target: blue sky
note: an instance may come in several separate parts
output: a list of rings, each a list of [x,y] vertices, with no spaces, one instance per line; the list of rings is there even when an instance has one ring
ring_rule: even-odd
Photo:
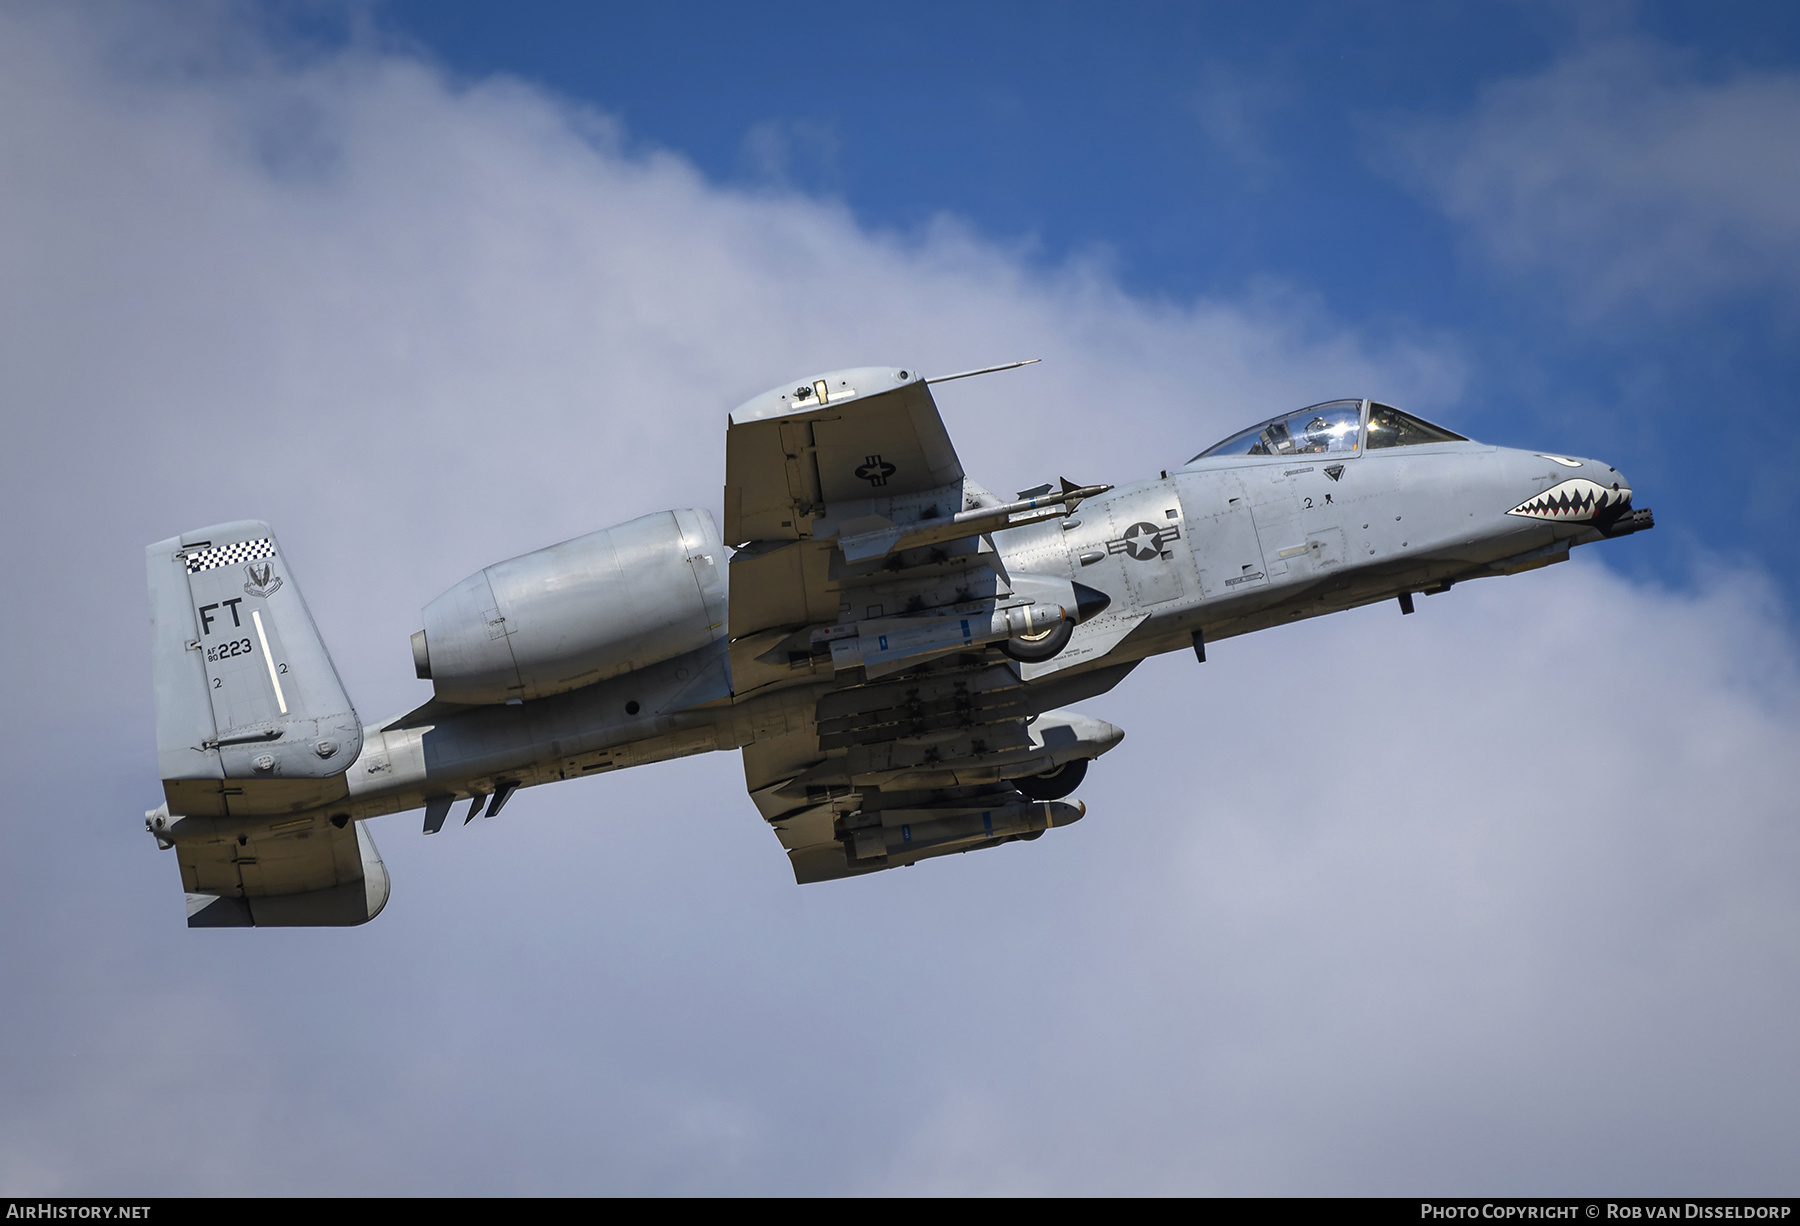
[[[1791,1194],[1800,1130],[1800,837],[1789,767],[1800,733],[1790,408],[1800,257],[1800,72],[1789,8],[1612,6],[1141,8],[813,9],[111,4],[0,3],[0,564],[30,586],[0,614],[0,764],[12,786],[0,836],[0,1195],[794,1193]],[[407,642],[430,598],[488,563],[669,506],[717,507],[729,408],[803,373],[872,362],[949,372],[1031,355],[1042,365],[936,389],[964,466],[992,489],[1141,478],[1271,413],[1342,394],[1369,393],[1488,440],[1601,456],[1625,469],[1660,526],[1537,572],[1283,628],[1152,661],[1083,709],[1127,731],[1081,787],[1088,818],[1050,839],[802,890],[722,753],[524,792],[497,818],[422,838],[416,812],[371,823],[395,886],[378,921],[350,932],[187,931],[175,862],[141,828],[157,787],[142,547],[181,530],[252,516],[271,522],[359,713],[372,722],[424,701]]]
[[[1271,6],[1129,5],[925,5],[890,11],[832,5],[783,6],[777,12],[720,5],[655,6],[641,12],[591,6],[399,3],[371,9],[372,25],[471,78],[512,73],[617,116],[636,146],[674,149],[718,182],[843,200],[864,225],[908,236],[948,214],[1042,266],[1096,259],[1132,294],[1175,302],[1278,288],[1368,330],[1425,331],[1463,358],[1468,374],[1453,405],[1419,405],[1490,441],[1602,455],[1634,476],[1666,529],[1616,561],[1683,583],[1697,555],[1760,557],[1792,596],[1800,548],[1783,526],[1798,506],[1786,474],[1800,459],[1800,439],[1780,426],[1799,380],[1792,276],[1762,276],[1752,257],[1695,294],[1683,266],[1666,270],[1669,293],[1635,284],[1597,306],[1588,301],[1587,230],[1556,233],[1554,188],[1510,218],[1536,252],[1495,253],[1478,208],[1446,209],[1440,174],[1501,90],[1551,90],[1558,70],[1585,80],[1620,107],[1590,139],[1616,137],[1673,100],[1701,102],[1793,68],[1800,51],[1800,15],[1782,5],[1292,4]],[[1766,148],[1740,151],[1746,161],[1792,155],[1800,134],[1781,116]],[[1615,218],[1624,246],[1658,223],[1619,200]],[[1601,185],[1628,197],[1629,174]],[[1544,114],[1545,136],[1569,116]],[[1779,193],[1774,179],[1742,188]]]

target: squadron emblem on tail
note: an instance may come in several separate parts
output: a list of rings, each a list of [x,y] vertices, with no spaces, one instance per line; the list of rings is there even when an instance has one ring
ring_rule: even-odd
[[[260,598],[265,598],[277,591],[282,586],[282,578],[273,574],[271,562],[257,562],[246,565],[245,569],[249,580],[243,590],[249,595]]]

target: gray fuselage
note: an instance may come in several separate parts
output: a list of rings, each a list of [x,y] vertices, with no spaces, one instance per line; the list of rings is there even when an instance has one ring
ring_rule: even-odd
[[[1603,463],[1456,440],[1341,454],[1211,457],[1085,501],[1071,517],[994,533],[991,546],[1005,569],[1065,576],[1111,597],[1104,618],[1129,630],[1099,653],[1028,683],[1055,691],[1056,704],[1109,688],[1138,661],[1161,652],[1196,649],[1244,633],[1398,597],[1410,609],[1410,593],[1444,591],[1453,582],[1526,570],[1565,559],[1570,546],[1609,535],[1594,519],[1521,513],[1532,500],[1576,477],[1630,496],[1622,475]],[[431,798],[469,798],[651,762],[751,744],[773,720],[785,735],[810,714],[816,691],[799,702],[792,689],[734,695],[724,640],[697,651],[572,692],[513,705],[462,706],[433,702],[399,722],[369,729],[338,809],[354,820],[424,806]]]

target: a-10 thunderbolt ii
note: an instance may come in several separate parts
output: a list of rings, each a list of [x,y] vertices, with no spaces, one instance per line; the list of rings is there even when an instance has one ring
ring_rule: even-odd
[[[1176,470],[1125,486],[1049,484],[1003,500],[965,475],[925,377],[909,369],[867,367],[828,373],[755,396],[728,418],[722,535],[705,509],[657,513],[484,568],[426,605],[411,656],[436,696],[409,714],[364,728],[344,690],[271,528],[255,520],[212,526],[148,546],[159,762],[166,803],[146,816],[150,833],[178,859],[192,926],[352,925],[374,918],[390,892],[366,819],[421,807],[428,835],[453,815],[497,817],[518,789],[714,750],[740,750],[749,794],[805,884],[1038,837],[1082,817],[1086,807],[1066,799],[1123,732],[1068,706],[1114,687],[1145,657],[1219,640],[1361,605],[1441,592],[1462,580],[1517,573],[1565,560],[1571,547],[1652,527],[1621,474],[1601,461],[1484,445],[1386,405],[1351,398],[1310,406],[1231,436]]]

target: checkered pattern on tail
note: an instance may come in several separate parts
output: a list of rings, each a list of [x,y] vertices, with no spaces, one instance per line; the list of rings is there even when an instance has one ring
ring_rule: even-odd
[[[275,556],[275,550],[270,538],[260,538],[185,553],[187,572],[191,574],[210,569]]]

